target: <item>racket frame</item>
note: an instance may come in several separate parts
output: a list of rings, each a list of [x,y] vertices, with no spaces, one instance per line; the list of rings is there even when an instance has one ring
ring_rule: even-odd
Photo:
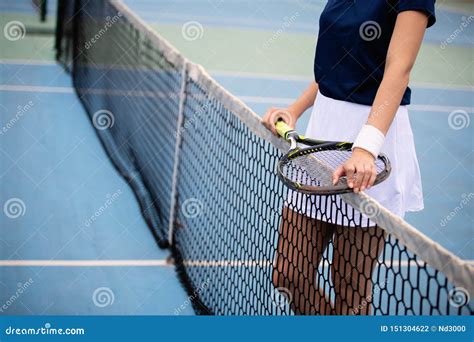
[[[277,173],[282,182],[291,189],[305,194],[328,195],[340,194],[353,192],[353,188],[349,188],[347,184],[341,184],[321,186],[313,186],[294,181],[286,177],[283,171],[285,166],[296,158],[310,154],[323,151],[347,151],[351,152],[353,144],[348,142],[340,142],[316,140],[304,137],[292,129],[280,120],[276,125],[278,134],[290,143],[290,148],[286,154],[278,161],[277,168]],[[386,155],[381,154],[377,157],[385,166],[384,170],[378,174],[374,182],[374,185],[381,183],[388,178],[391,172],[391,163]],[[298,146],[298,142],[307,146],[303,148]]]

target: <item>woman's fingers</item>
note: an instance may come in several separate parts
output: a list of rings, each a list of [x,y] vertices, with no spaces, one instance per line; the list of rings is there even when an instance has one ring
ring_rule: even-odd
[[[340,165],[333,173],[332,177],[333,183],[333,185],[336,185],[341,177],[345,175],[345,170],[344,165]]]
[[[371,176],[369,181],[368,188],[370,188],[374,183],[376,179],[377,173],[377,171],[375,165],[372,165],[371,172]]]
[[[367,163],[359,161],[348,160],[345,164],[339,166],[333,173],[332,177],[333,181],[333,185],[336,185],[340,178],[345,175],[347,179],[347,183],[350,189],[351,188],[356,192],[363,191],[369,188],[374,184],[376,177],[376,171],[375,167],[372,162]]]
[[[363,165],[363,173],[362,180],[360,186],[360,191],[363,191],[369,187],[369,182],[372,175],[371,165]]]
[[[371,187],[375,181],[376,175],[376,170],[374,162],[374,158],[369,152],[362,149],[356,148],[353,152],[351,157],[346,163],[346,168],[349,167],[354,170],[355,176],[353,180],[350,179],[348,174],[348,186],[356,192],[363,191]]]
[[[353,188],[355,179],[354,179],[356,168],[355,170],[355,165],[351,162],[349,161],[344,164],[344,168],[347,179],[347,183],[349,187],[349,188]]]
[[[269,108],[262,119],[262,122],[265,127],[270,130],[273,134],[277,134],[274,123],[272,123],[272,117],[273,113],[278,109],[271,107],[273,108]]]
[[[272,121],[275,123],[280,120],[284,121],[286,124],[293,128],[294,127],[293,118],[289,111],[286,109],[278,109],[274,111],[272,115]]]
[[[364,170],[363,165],[359,164],[354,165],[355,171],[353,187],[354,192],[359,192],[364,176]]]
[[[277,135],[275,127],[275,123],[280,120],[282,120],[293,129],[295,125],[295,119],[287,109],[277,108],[271,107],[273,108],[269,108],[262,119],[262,122],[266,128],[270,130],[273,134]]]

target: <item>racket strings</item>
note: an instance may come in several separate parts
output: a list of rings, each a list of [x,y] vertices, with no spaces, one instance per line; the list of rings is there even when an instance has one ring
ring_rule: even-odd
[[[353,152],[346,150],[325,150],[297,157],[289,161],[283,167],[282,172],[285,177],[294,182],[304,185],[315,187],[326,187],[333,186],[332,181],[332,174],[338,167],[346,162],[351,156]],[[385,170],[385,165],[383,161],[379,159],[376,159],[375,164],[378,175]],[[347,185],[347,177],[343,176],[336,185]]]

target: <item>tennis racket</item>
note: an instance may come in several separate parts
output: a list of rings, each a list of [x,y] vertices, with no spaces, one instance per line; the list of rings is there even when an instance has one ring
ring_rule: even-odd
[[[298,134],[295,130],[291,129],[284,121],[281,120],[276,122],[276,129],[279,135],[290,143],[290,149],[279,161],[277,167],[277,172],[279,177],[285,185],[292,189],[306,194],[329,195],[346,193],[354,191],[348,186],[346,177],[341,177],[337,184],[333,185],[332,176],[333,172],[350,158],[352,153],[352,143],[346,142],[339,142],[323,141],[311,139]],[[374,185],[378,184],[387,179],[391,171],[391,167],[389,159],[385,155],[381,154],[376,158],[375,163],[377,174]],[[307,146],[303,147],[299,146],[298,143]]]

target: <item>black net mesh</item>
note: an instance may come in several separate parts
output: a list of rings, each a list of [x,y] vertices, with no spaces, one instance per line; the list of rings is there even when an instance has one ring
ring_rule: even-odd
[[[58,40],[58,47],[65,46],[65,56],[58,49],[59,59],[72,69],[73,80],[77,93],[85,107],[106,149],[117,168],[133,187],[141,205],[143,213],[156,235],[160,244],[166,246],[169,221],[171,182],[173,167],[174,145],[181,81],[181,71],[165,59],[149,40],[124,19],[122,15],[105,1],[89,1],[82,3],[76,0],[74,8],[73,2],[68,2],[70,7],[64,5],[66,23],[63,38]]]
[[[40,19],[42,22],[46,21],[47,13],[47,0],[32,0],[32,2],[33,6],[38,13],[39,13]]]
[[[129,13],[120,13],[125,9],[122,4],[108,1],[77,1],[63,3],[60,15],[63,25],[58,27],[58,58],[65,65],[70,67],[77,92],[107,151],[120,172],[132,184],[145,216],[162,246],[171,235],[171,248],[179,275],[188,291],[197,313],[246,315],[295,314],[418,315],[473,314],[473,308],[467,289],[451,282],[440,269],[431,268],[429,260],[422,260],[394,237],[372,223],[368,218],[377,213],[378,207],[366,208],[364,216],[336,196],[309,196],[290,191],[279,181],[274,169],[281,154],[274,145],[255,132],[262,129],[251,125],[241,117],[249,111],[244,107],[240,110],[223,100],[221,94],[208,91],[208,85],[195,75],[197,68],[192,64],[177,65],[159,45],[158,38]]]
[[[56,58],[68,71],[72,71],[73,53],[73,33],[76,2],[74,1],[67,2],[65,1],[58,1],[58,13],[56,23],[55,48],[56,50]]]

